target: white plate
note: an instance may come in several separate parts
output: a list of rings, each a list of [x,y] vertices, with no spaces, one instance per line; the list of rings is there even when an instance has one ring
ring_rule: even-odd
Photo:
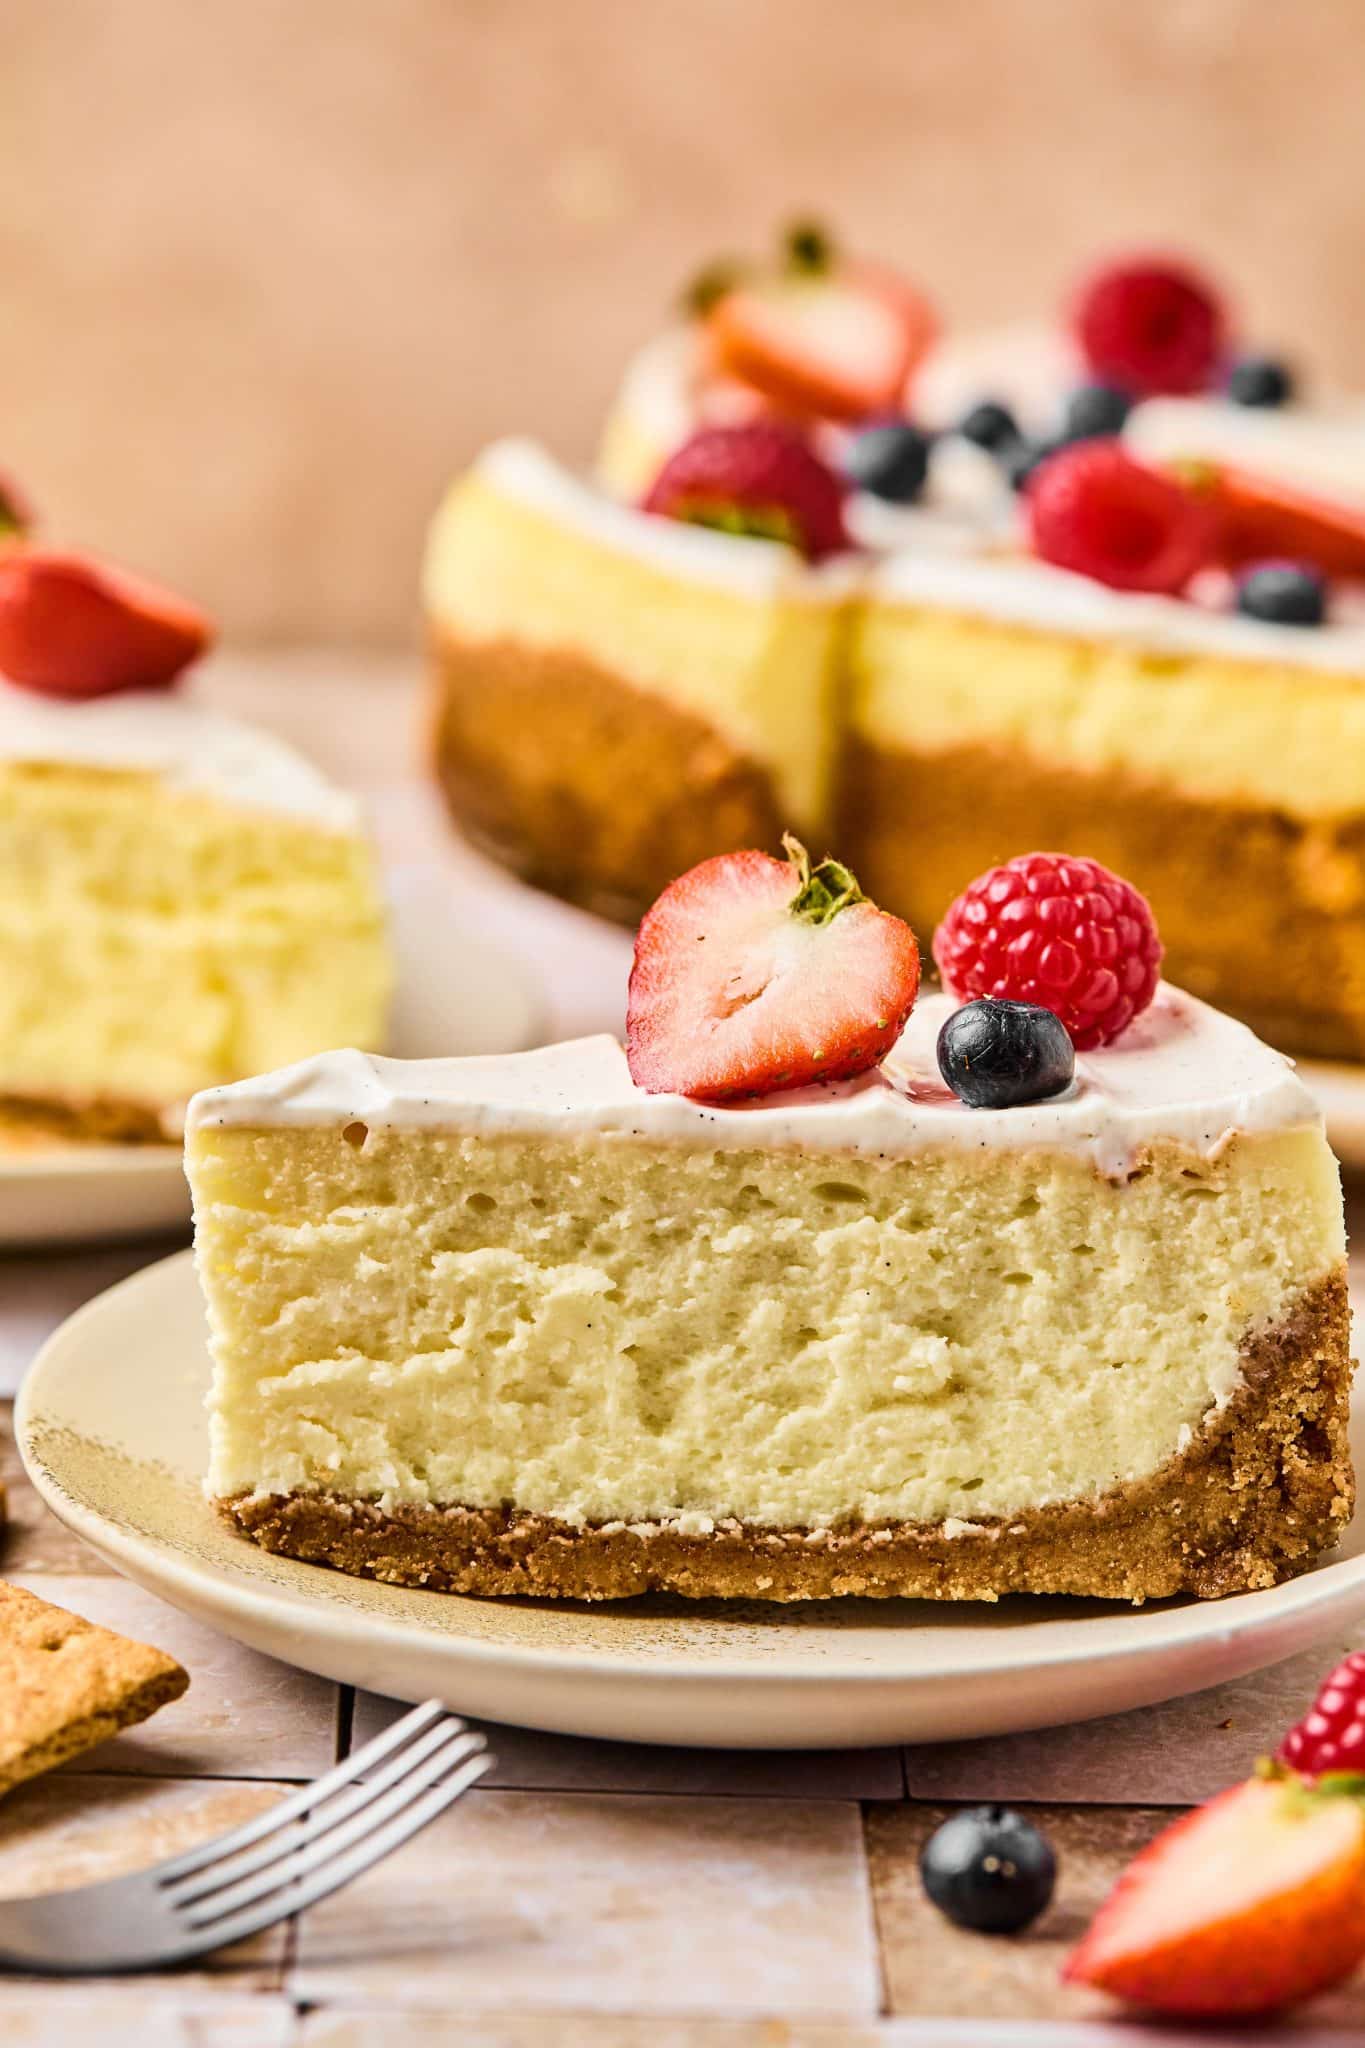
[[[415,867],[393,871],[387,879],[397,973],[389,1049],[401,1057],[435,1057],[520,1050],[539,1041],[541,1006],[521,969],[480,937],[472,937],[453,911],[451,882],[435,870]],[[189,1200],[179,1145],[129,1146],[72,1143],[0,1152],[0,1248],[55,1243],[91,1243],[189,1227]]]
[[[483,1600],[387,1587],[266,1554],[221,1520],[204,1501],[206,1351],[201,1304],[189,1254],[183,1252],[123,1282],[79,1311],[51,1339],[31,1369],[16,1407],[16,1437],[31,1477],[52,1509],[122,1572],[225,1633],[301,1667],[410,1701],[434,1695],[475,1716],[557,1731],[618,1739],[716,1746],[835,1747],[980,1735],[1077,1720],[1147,1704],[1244,1674],[1302,1650],[1365,1612],[1365,1514],[1330,1561],[1282,1587],[1210,1603],[1163,1603],[1140,1611],[1097,1602],[1014,1599],[992,1606],[840,1601],[783,1607],[646,1600],[605,1606]]]
[[[1365,1064],[1335,1063],[1304,1059],[1296,1062],[1299,1074],[1316,1098],[1325,1118],[1329,1140],[1343,1166],[1356,1170],[1365,1170]]]

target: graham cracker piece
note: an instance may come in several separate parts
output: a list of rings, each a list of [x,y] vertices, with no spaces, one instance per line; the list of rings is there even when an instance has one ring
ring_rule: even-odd
[[[189,1676],[173,1658],[46,1602],[25,1590],[0,1581],[0,1794],[25,1779],[51,1769],[148,1716],[186,1691]]]

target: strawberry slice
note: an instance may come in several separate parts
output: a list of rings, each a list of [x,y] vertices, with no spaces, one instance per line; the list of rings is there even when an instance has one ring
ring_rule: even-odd
[[[904,280],[878,267],[841,263],[828,272],[794,273],[746,280],[717,299],[706,316],[712,358],[718,368],[758,389],[779,405],[800,414],[851,422],[901,407],[909,375],[934,338],[935,320],[925,301]]]
[[[753,850],[710,858],[668,885],[639,926],[629,987],[626,1052],[633,1079],[648,1093],[681,1093],[714,1103],[856,1075],[878,1063],[896,1042],[913,1007],[919,984],[919,953],[910,927],[867,901],[849,870],[828,857],[813,869],[803,846],[787,835],[785,863]]]
[[[39,694],[73,699],[94,697],[132,688],[165,686],[208,647],[214,635],[211,621],[195,607],[157,585],[83,555],[20,546],[0,552],[0,674]]]
[[[1288,1773],[1263,1776],[1235,1786],[1167,1828],[1131,1864],[1063,1969],[1068,1981],[1088,1983],[1155,2012],[1184,2017],[1248,2017],[1277,2011],[1345,1979],[1365,1954],[1365,1777],[1342,1775],[1324,1777],[1315,1787]]]
[[[1365,579],[1365,510],[1322,499],[1234,467],[1199,460],[1169,464],[1191,491],[1206,502],[1214,518],[1213,548],[1217,559],[1230,568],[1268,559],[1306,560],[1334,579]]]

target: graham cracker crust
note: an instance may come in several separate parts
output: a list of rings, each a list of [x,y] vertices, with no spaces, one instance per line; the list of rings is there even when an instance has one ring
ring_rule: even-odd
[[[1092,776],[980,744],[922,753],[854,737],[845,746],[836,846],[874,900],[907,919],[921,935],[931,932],[954,897],[981,871],[1034,847],[1056,847],[1098,859],[1129,878],[1151,899],[1165,946],[1166,978],[1241,1018],[1270,1044],[1317,1057],[1365,1059],[1365,816],[1304,822],[1263,806],[1200,798],[1114,771]]]
[[[704,858],[746,846],[777,847],[783,828],[803,824],[782,814],[766,771],[700,717],[650,694],[572,650],[539,648],[510,639],[474,642],[441,629],[432,640],[431,756],[449,808],[465,833],[529,882],[621,922],[634,923],[669,881]]]
[[[1352,1513],[1355,1488],[1346,1433],[1351,1374],[1345,1270],[1315,1287],[1284,1322],[1245,1340],[1243,1386],[1186,1451],[1150,1477],[1097,1497],[1041,1508],[946,1535],[942,1525],[900,1523],[821,1529],[770,1529],[732,1521],[703,1536],[649,1523],[578,1527],[518,1510],[400,1505],[387,1512],[371,1501],[317,1493],[221,1501],[222,1511],[265,1549],[385,1582],[467,1594],[613,1600],[650,1592],[785,1602],[847,1595],[993,1601],[1008,1593],[1069,1594],[1140,1602],[1185,1593],[1210,1598],[1274,1584],[1304,1569],[1341,1534]]]

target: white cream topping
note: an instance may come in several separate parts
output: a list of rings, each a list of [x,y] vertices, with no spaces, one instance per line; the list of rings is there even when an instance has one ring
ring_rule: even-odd
[[[1273,625],[1182,599],[1122,591],[1029,556],[965,557],[939,555],[929,559],[907,553],[886,557],[871,574],[869,593],[887,602],[920,605],[1164,652],[1197,653],[1365,676],[1365,626],[1347,618],[1316,628]]]
[[[56,766],[67,765],[153,775],[173,789],[213,796],[229,804],[304,819],[340,833],[359,830],[361,811],[353,798],[329,782],[307,759],[277,737],[203,706],[183,690],[130,691],[79,701],[46,697],[0,680],[0,760]]]
[[[1063,1148],[1117,1177],[1144,1145],[1167,1138],[1210,1158],[1235,1134],[1321,1125],[1319,1110],[1287,1059],[1265,1046],[1246,1028],[1174,987],[1163,985],[1150,1009],[1114,1045],[1077,1058],[1077,1079],[1065,1097],[1002,1111],[968,1110],[942,1083],[935,1057],[936,1034],[956,1004],[940,992],[923,996],[886,1066],[854,1080],[788,1092],[733,1106],[713,1107],[676,1095],[647,1095],[631,1082],[623,1049],[607,1035],[508,1056],[407,1062],[345,1051],[326,1054],[268,1075],[200,1093],[189,1104],[188,1127],[315,1127],[350,1121],[377,1127],[566,1135],[597,1131],[726,1148],[790,1147],[896,1157],[934,1149]]]
[[[584,534],[600,545],[631,554],[665,574],[718,585],[765,602],[777,596],[821,602],[841,602],[860,577],[861,565],[856,556],[840,557],[811,568],[793,548],[779,542],[731,534],[642,512],[569,473],[535,442],[518,438],[494,442],[477,460],[474,471],[495,490],[549,519]]]
[[[1028,433],[1053,432],[1065,392],[1085,375],[1077,349],[1062,329],[1048,322],[1018,321],[950,336],[938,342],[913,375],[910,395],[913,414],[935,428],[952,427],[973,405],[988,399],[1006,404]]]

